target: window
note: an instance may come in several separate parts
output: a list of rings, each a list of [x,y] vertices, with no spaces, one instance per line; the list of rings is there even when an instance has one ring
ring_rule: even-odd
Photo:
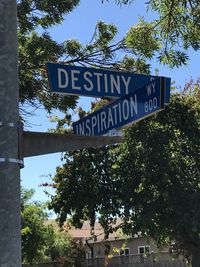
[[[139,258],[140,263],[145,263],[147,259],[146,257],[148,253],[149,255],[150,251],[150,247],[149,245],[146,245],[142,246],[138,246],[138,254],[140,255]]]
[[[130,248],[123,248],[125,249],[120,249],[120,253],[119,251],[121,257],[122,256],[125,255],[123,256],[128,256],[130,254],[129,249]]]
[[[148,245],[144,245],[146,246],[138,246],[138,254],[146,254],[150,253],[150,246]]]

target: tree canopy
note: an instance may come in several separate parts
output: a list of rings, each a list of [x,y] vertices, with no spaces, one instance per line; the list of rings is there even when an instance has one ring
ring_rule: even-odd
[[[22,189],[21,196],[21,215],[22,227],[21,231],[22,239],[22,258],[23,262],[33,263],[39,261],[43,256],[42,252],[44,245],[45,247],[47,230],[44,224],[45,219],[47,219],[47,214],[42,204],[37,202],[33,202],[31,199],[34,193],[34,190],[28,190]]]
[[[151,0],[146,4],[147,10],[156,14],[156,18],[149,22],[145,21],[145,18],[140,18],[137,24],[132,26],[122,39],[116,42],[117,31],[117,26],[100,21],[96,25],[93,37],[90,42],[84,45],[79,41],[75,39],[65,40],[61,43],[53,40],[49,32],[52,26],[62,23],[66,15],[74,10],[82,2],[79,0],[73,0],[67,1],[63,0],[39,1],[17,0],[18,16],[19,64],[20,99],[22,115],[28,113],[27,104],[31,105],[34,107],[43,106],[49,112],[54,109],[58,109],[66,113],[68,109],[76,107],[77,98],[73,96],[50,96],[46,74],[45,63],[50,61],[76,65],[83,64],[87,66],[110,68],[134,71],[138,73],[150,73],[150,66],[148,62],[154,58],[164,64],[167,64],[172,67],[186,64],[188,59],[188,48],[198,50],[200,46],[199,21],[199,4],[197,0],[191,1],[179,0],[169,1],[159,1]],[[116,4],[132,4],[134,9],[134,1],[122,0],[116,0]]]
[[[59,169],[54,179],[57,195],[53,197],[51,206],[59,215],[62,223],[68,215],[72,215],[73,221],[78,225],[84,219],[90,218],[93,227],[97,212],[107,235],[112,230],[110,224],[118,215],[124,219],[124,231],[132,233],[141,230],[145,234],[150,234],[159,242],[174,238],[183,250],[196,259],[199,252],[199,190],[199,98],[195,95],[174,95],[168,108],[154,118],[150,118],[128,128],[126,132],[125,142],[120,147],[85,150],[73,152],[66,154],[67,163]],[[132,26],[122,39],[115,42],[118,30],[116,26],[100,21],[96,25],[93,37],[88,44],[84,45],[78,40],[64,40],[61,44],[51,38],[49,31],[50,27],[62,22],[65,15],[74,10],[81,1],[77,0],[61,0],[39,1],[18,0],[19,71],[20,87],[20,98],[22,113],[28,112],[25,107],[27,103],[34,106],[43,105],[48,112],[55,108],[65,112],[70,108],[74,108],[77,102],[77,98],[70,96],[49,96],[45,65],[47,61],[72,64],[132,71],[149,74],[150,67],[149,61],[155,59],[172,67],[178,67],[187,63],[189,49],[200,50],[200,8],[198,0],[164,1],[151,0],[147,2],[147,9],[156,14],[156,18],[149,22],[144,18],[140,18],[137,24]],[[134,1],[118,0],[116,4],[129,4]],[[86,190],[91,184],[90,191]]]
[[[59,43],[55,40],[53,40],[49,32],[50,28],[55,25],[59,24],[64,20],[64,16],[71,12],[80,4],[80,0],[68,0],[70,1],[62,0],[41,1],[33,0],[30,1],[26,0],[17,0],[18,24],[19,61],[19,79],[20,95],[21,111],[22,115],[26,115],[28,113],[27,104],[37,108],[42,106],[49,112],[53,109],[58,109],[63,112],[66,112],[66,110],[75,107],[77,98],[73,96],[50,96],[47,79],[45,64],[48,62],[62,62],[65,57],[79,55],[79,59],[74,60],[74,62],[85,61],[83,55],[88,53],[87,50],[78,53],[77,48],[84,50],[75,42],[63,41],[63,43]],[[117,0],[116,4],[126,4],[132,1]],[[73,61],[70,60],[65,62],[73,64]]]
[[[80,226],[83,220],[89,219],[92,227],[97,218],[104,228],[106,236],[112,231],[112,225],[119,216],[123,221],[122,228],[126,234],[134,234],[140,232],[145,236],[151,236],[157,241],[158,245],[175,240],[180,252],[189,258],[192,254],[194,262],[200,253],[199,229],[200,225],[199,209],[200,197],[200,167],[199,163],[200,147],[200,100],[197,92],[191,94],[187,92],[174,94],[169,105],[165,110],[152,117],[131,125],[125,131],[125,139],[122,145],[95,149],[88,149],[72,152],[66,154],[66,163],[57,169],[57,173],[53,180],[57,195],[52,196],[51,206],[58,215],[61,223],[65,221],[67,217],[71,216],[72,220],[76,226]]]
[[[54,261],[58,262],[61,266],[65,266],[72,267],[79,266],[81,267],[84,261],[85,257],[85,251],[82,243],[73,241],[71,236],[66,232],[59,228],[55,221],[48,221],[48,215],[46,211],[46,206],[42,203],[36,202],[32,200],[34,193],[34,189],[27,190],[23,188],[21,190],[21,209],[22,227],[21,231],[22,239],[22,259],[23,263],[27,263],[32,264],[36,263]]]

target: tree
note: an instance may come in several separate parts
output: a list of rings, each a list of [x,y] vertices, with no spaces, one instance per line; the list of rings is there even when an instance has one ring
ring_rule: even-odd
[[[104,148],[90,149],[84,149],[79,151],[69,152],[65,155],[66,159],[66,163],[62,167],[58,167],[56,176],[53,179],[56,190],[56,195],[52,197],[52,201],[50,205],[59,216],[60,223],[62,226],[68,215],[71,215],[71,222],[77,227],[81,227],[83,222],[89,218],[93,229],[96,218],[96,212],[106,216],[109,206],[111,211],[118,205],[114,201],[114,197],[116,188],[113,187],[112,170],[112,166],[116,158],[111,158],[109,146]],[[106,223],[105,228],[106,230]]]
[[[84,264],[85,258],[85,250],[83,245],[81,242],[77,242],[73,240],[71,236],[66,232],[58,228],[54,228],[56,227],[51,225],[49,226],[48,227],[48,233],[46,243],[45,255],[52,261],[54,261],[58,262],[61,266],[66,267],[64,266],[71,267],[80,267]]]
[[[190,1],[185,0],[179,1],[178,0],[172,1],[169,0],[165,1],[150,0],[147,4],[148,9],[158,14],[158,18],[150,22],[146,22],[142,17],[139,22],[139,23],[131,28],[128,33],[125,40],[128,47],[133,49],[133,53],[149,59],[156,55],[160,62],[164,64],[167,64],[172,67],[181,65],[186,63],[188,59],[188,48],[190,47],[197,51],[200,47],[199,28],[199,5],[198,1]]]
[[[35,107],[42,105],[49,111],[53,108],[57,108],[63,110],[67,107],[72,107],[76,104],[76,99],[72,97],[50,97],[47,80],[45,72],[45,63],[49,61],[56,61],[64,54],[63,47],[51,38],[50,34],[47,31],[48,28],[56,24],[61,23],[65,14],[71,12],[78,4],[80,0],[71,0],[66,3],[63,0],[57,1],[37,1],[17,0],[18,22],[18,31],[19,53],[19,76],[20,98],[21,108],[25,116],[27,112],[26,107],[26,103]],[[38,27],[44,28],[42,34],[38,33]]]
[[[200,144],[199,140],[200,128],[200,99],[195,95],[189,95],[173,95],[171,102],[164,112],[159,113],[154,119],[148,119],[132,126],[126,132],[126,137],[123,146],[120,150],[122,156],[118,162],[118,169],[121,180],[121,185],[119,194],[122,200],[121,204],[123,208],[122,216],[125,220],[124,228],[125,232],[135,232],[139,230],[144,234],[151,236],[160,244],[175,240],[180,253],[184,254],[188,258],[192,257],[192,266],[198,266],[200,262],[200,240],[199,236],[200,218],[199,208],[200,192],[200,166],[199,162]]]
[[[65,15],[72,11],[80,4],[80,0],[73,0],[67,1],[63,0],[39,1],[17,0],[18,12],[19,52],[19,70],[21,111],[22,115],[26,115],[27,111],[26,104],[36,107],[43,105],[48,112],[55,108],[60,110],[66,113],[66,109],[74,108],[77,102],[77,98],[70,96],[50,96],[48,88],[45,66],[45,63],[49,61],[70,64],[84,64],[87,66],[123,69],[140,73],[149,73],[150,66],[147,61],[155,56],[161,63],[170,65],[171,67],[186,64],[188,58],[187,51],[190,47],[197,51],[200,47],[199,6],[198,0],[188,1],[184,0],[180,1],[176,0],[172,1],[158,1],[152,0],[147,3],[147,8],[152,12],[158,13],[156,19],[151,22],[147,22],[143,19],[139,20],[138,24],[133,26],[124,37],[124,38],[116,43],[113,41],[117,33],[117,29],[115,25],[108,25],[101,21],[97,23],[92,40],[88,44],[82,45],[78,40],[65,40],[60,44],[53,40],[48,32],[51,27],[62,22]],[[134,1],[128,0],[117,0],[116,4],[129,4]]]
[[[38,262],[43,256],[43,249],[46,243],[46,239],[47,229],[44,224],[44,222],[47,218],[47,215],[43,206],[41,203],[31,202],[31,199],[34,193],[34,190],[28,190],[22,189],[21,206],[21,215],[22,227],[21,231],[22,237],[22,256],[23,262],[27,262],[33,264],[31,263]]]
[[[63,112],[66,112],[66,109],[74,108],[78,98],[71,96],[50,96],[47,79],[45,64],[50,61],[53,62],[63,62],[63,59],[69,56],[73,57],[78,55],[78,59],[65,61],[70,64],[78,63],[85,60],[84,55],[88,53],[89,47],[85,50],[81,47],[79,43],[74,41],[65,41],[60,44],[55,40],[54,41],[48,31],[53,26],[59,24],[64,20],[64,16],[70,12],[72,12],[79,4],[81,0],[53,0],[49,1],[27,0],[17,0],[18,22],[19,61],[19,79],[21,111],[21,115],[25,116],[31,111],[27,109],[27,104],[35,108],[44,107],[49,112],[53,109],[58,109]],[[132,1],[130,0],[116,0],[116,4],[126,4]]]
[[[92,227],[97,216],[104,229],[106,237],[113,231],[112,224],[117,217],[121,217],[124,223],[120,226],[126,234],[133,234],[141,231],[143,235],[151,236],[157,241],[158,245],[175,241],[180,253],[184,254],[188,259],[192,259],[192,267],[199,266],[200,244],[199,234],[200,222],[199,204],[200,196],[200,166],[199,162],[200,144],[199,138],[200,130],[200,113],[199,82],[194,87],[191,83],[183,94],[174,94],[168,107],[163,111],[152,117],[132,125],[126,129],[124,143],[118,146],[78,151],[66,154],[66,163],[57,169],[57,173],[53,180],[56,191],[56,195],[52,197],[51,207],[59,216],[61,224],[70,214],[75,225],[79,227],[83,220],[89,219]]]
[[[18,0],[19,50],[20,90],[20,98],[22,106],[28,102],[34,105],[38,103],[43,105],[49,111],[53,108],[58,108],[63,111],[68,107],[74,107],[76,100],[74,97],[49,97],[47,86],[47,82],[44,65],[46,61],[61,62],[71,64],[84,64],[87,66],[123,69],[140,73],[150,73],[150,67],[147,61],[154,57],[158,58],[161,63],[168,64],[172,67],[186,64],[188,58],[187,51],[190,47],[195,50],[199,50],[200,43],[199,24],[199,4],[197,0],[191,1],[179,0],[169,1],[160,1],[150,0],[147,5],[151,10],[157,12],[158,18],[150,23],[141,18],[138,24],[132,27],[121,41],[114,43],[114,38],[117,33],[117,29],[115,25],[110,25],[100,22],[96,26],[94,35],[91,42],[85,46],[75,40],[67,40],[61,44],[54,41],[46,31],[49,27],[62,21],[64,14],[71,11],[78,5],[80,1],[68,1],[69,5],[62,1],[36,1]],[[117,163],[114,163],[111,169],[115,171],[111,189],[115,188],[115,199],[109,199],[108,206],[103,207],[102,216],[102,223],[107,230],[111,230],[106,225],[106,221],[112,221],[114,216],[123,214],[119,208],[124,204],[123,192],[117,189],[123,188],[122,183],[125,171],[120,170]],[[122,152],[115,151],[117,158],[126,160],[128,148]],[[80,212],[82,220],[82,213],[78,210],[74,204],[73,217]],[[182,149],[182,145],[177,141],[182,141],[172,132],[175,139],[180,146],[178,151]],[[118,62],[115,56],[118,51],[123,53]],[[37,33],[38,26],[42,26],[44,30],[42,34]],[[94,212],[87,211],[87,214],[94,218]],[[104,184],[104,190],[98,192],[106,192],[106,181]],[[116,1],[119,3],[127,3],[132,1]],[[68,60],[64,60],[64,56],[68,56]],[[105,209],[109,206],[110,213]],[[129,212],[125,218],[129,218]],[[95,165],[100,169],[103,167]],[[57,210],[61,210],[61,205]],[[110,173],[109,169],[105,172]],[[189,250],[193,255],[193,251]]]
[[[22,227],[21,231],[22,237],[22,259],[24,263],[31,263],[29,264],[44,262],[55,261],[61,264],[59,266],[77,267],[81,267],[84,262],[85,258],[85,252],[83,244],[80,242],[75,242],[69,234],[61,229],[55,222],[53,224],[47,223],[48,215],[46,212],[45,205],[31,200],[34,193],[34,189],[26,190],[22,188],[21,191],[21,207]]]

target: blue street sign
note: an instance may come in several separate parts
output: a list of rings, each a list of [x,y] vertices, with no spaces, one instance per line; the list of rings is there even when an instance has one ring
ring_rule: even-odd
[[[165,78],[158,78],[153,81],[123,97],[114,101],[108,105],[104,107],[76,122],[73,125],[74,132],[78,135],[101,135],[114,128],[118,128],[135,121],[137,121],[158,111],[164,107]]]
[[[47,63],[47,69],[48,77],[50,88],[53,93],[69,94],[74,95],[81,95],[97,97],[104,97],[119,98],[130,93],[134,91],[155,79],[159,76],[152,76],[146,75],[136,74],[129,72],[114,71],[91,68],[59,64],[51,63]],[[166,78],[166,85],[165,98],[164,102],[169,104],[170,92],[170,78]]]

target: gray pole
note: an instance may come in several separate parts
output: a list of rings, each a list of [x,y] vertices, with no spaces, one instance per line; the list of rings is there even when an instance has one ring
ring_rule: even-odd
[[[19,100],[18,93],[18,72],[17,31],[16,0],[0,0],[0,267],[16,267],[21,266],[21,239],[20,230],[21,226],[20,219],[20,168],[18,162],[18,133],[19,111],[18,104]]]

